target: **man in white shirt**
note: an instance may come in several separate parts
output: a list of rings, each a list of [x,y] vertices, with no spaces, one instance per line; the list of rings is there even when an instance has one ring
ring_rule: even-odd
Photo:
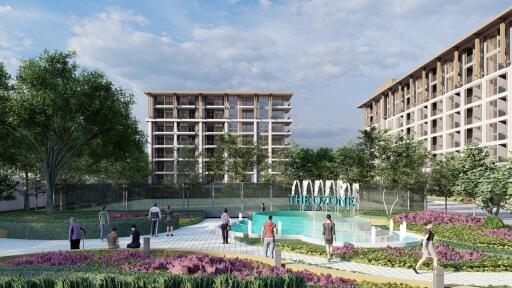
[[[157,237],[158,235],[158,225],[159,221],[161,218],[161,210],[157,207],[157,203],[155,203],[153,207],[150,208],[149,212],[148,217],[151,222],[151,236],[153,236]]]

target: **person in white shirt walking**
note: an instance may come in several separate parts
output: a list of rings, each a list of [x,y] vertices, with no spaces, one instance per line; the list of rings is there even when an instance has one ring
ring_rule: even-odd
[[[221,227],[223,244],[230,244],[228,243],[229,235],[229,231],[231,223],[231,220],[228,213],[228,209],[226,208],[225,207],[224,212],[221,216]]]
[[[150,208],[148,217],[151,222],[151,236],[153,236],[157,237],[158,235],[158,225],[161,218],[161,210],[157,207],[157,203],[155,203],[153,207]]]

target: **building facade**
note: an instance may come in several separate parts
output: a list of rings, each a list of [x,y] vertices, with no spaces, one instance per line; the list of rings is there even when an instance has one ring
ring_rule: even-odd
[[[292,120],[290,115],[292,93],[227,92],[191,91],[152,91],[144,93],[148,96],[149,107],[147,123],[148,127],[149,140],[148,151],[153,170],[150,182],[154,184],[159,184],[170,181],[176,183],[180,175],[178,168],[179,161],[185,161],[178,158],[178,150],[187,147],[196,147],[197,172],[203,176],[208,173],[208,155],[213,155],[219,136],[225,133],[230,133],[239,136],[242,143],[259,143],[268,154],[267,160],[272,168],[272,161],[282,161],[278,157],[280,149],[286,148],[290,141]],[[253,171],[248,171],[253,182],[260,181],[256,166]],[[218,181],[229,182],[227,174]],[[269,173],[277,174],[270,168]]]
[[[511,122],[512,103],[508,89],[512,77],[510,63],[512,21],[512,9],[508,9],[486,23],[473,32],[449,47],[400,79],[393,79],[378,88],[374,95],[359,106],[364,112],[364,127],[375,126],[388,129],[396,133],[402,133],[424,141],[424,147],[435,154],[456,152],[462,150],[464,146],[470,143],[477,143],[488,147],[491,158],[499,162],[506,161],[509,151],[512,147],[512,127]]]

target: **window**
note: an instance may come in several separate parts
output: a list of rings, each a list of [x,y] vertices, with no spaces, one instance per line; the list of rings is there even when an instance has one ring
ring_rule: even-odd
[[[283,111],[272,111],[272,119],[285,119],[285,112]]]
[[[178,112],[178,118],[181,119],[195,119],[195,109],[179,109]]]
[[[490,52],[498,48],[498,37],[497,33],[494,33],[488,37],[485,42],[486,46],[486,52]]]
[[[285,145],[285,137],[281,136],[272,136],[272,145],[277,146],[281,146]]]
[[[242,123],[241,128],[242,128],[242,132],[252,132],[250,133],[254,132],[254,127],[253,123]]]
[[[269,114],[268,111],[269,97],[267,96],[260,96],[258,100],[259,104],[259,118],[262,119],[268,119]]]
[[[209,106],[224,106],[224,97],[222,96],[207,96],[206,99],[206,105]]]
[[[280,106],[284,106],[286,105],[283,97],[281,96],[273,96],[272,99],[272,105],[273,107]]]
[[[191,123],[179,123],[178,130],[180,132],[195,132],[195,124]]]
[[[269,124],[265,122],[260,122],[259,124],[258,122],[259,128],[259,133],[268,133],[269,131]]]
[[[177,99],[178,105],[184,105],[191,106],[195,106],[196,102],[196,97],[194,96],[178,96]]]
[[[238,123],[236,122],[229,122],[228,125],[228,132],[231,133],[237,133],[238,131]]]
[[[205,131],[208,132],[224,132],[224,124],[222,123],[208,123],[204,126],[206,126]]]
[[[254,119],[254,111],[252,110],[242,110],[242,119]]]
[[[173,122],[154,122],[153,125],[153,132],[173,132],[174,124]]]
[[[240,97],[240,106],[254,106],[254,98],[252,97]]]
[[[174,152],[173,148],[155,148],[154,151],[154,159],[169,159],[174,158]]]
[[[224,110],[212,109],[207,109],[206,112],[206,119],[223,119],[224,117]]]
[[[154,168],[156,172],[172,172],[174,169],[174,162],[172,161],[155,161],[154,164]]]
[[[172,135],[155,135],[154,137],[154,141],[155,145],[173,145],[174,136]]]
[[[194,145],[195,143],[195,135],[178,135],[178,145]]]
[[[173,109],[171,108],[167,108],[163,109],[155,109],[155,118],[158,119],[172,119],[173,117]]]
[[[155,96],[155,105],[173,105],[173,96]]]
[[[272,132],[288,132],[287,126],[282,123],[273,123],[272,126]]]

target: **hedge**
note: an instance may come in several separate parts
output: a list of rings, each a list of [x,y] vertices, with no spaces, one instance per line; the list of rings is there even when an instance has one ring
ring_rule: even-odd
[[[28,239],[55,240],[68,239],[68,227],[69,223],[67,221],[51,222],[36,222],[14,221],[6,221],[2,219],[0,222],[0,230],[5,230],[7,238]],[[135,218],[122,218],[110,219],[110,224],[109,229],[116,225],[119,237],[125,237],[130,235],[130,229],[132,224],[136,224],[141,234],[150,234],[151,225],[150,221],[145,217],[137,217]],[[175,230],[180,227],[198,223],[204,219],[204,213],[196,212],[195,213],[187,212],[187,214],[193,214],[186,218],[180,218],[179,212],[174,225]],[[86,238],[99,238],[100,232],[99,221],[81,221],[77,220],[87,233]],[[165,232],[166,228],[165,219],[159,222],[159,232]]]

